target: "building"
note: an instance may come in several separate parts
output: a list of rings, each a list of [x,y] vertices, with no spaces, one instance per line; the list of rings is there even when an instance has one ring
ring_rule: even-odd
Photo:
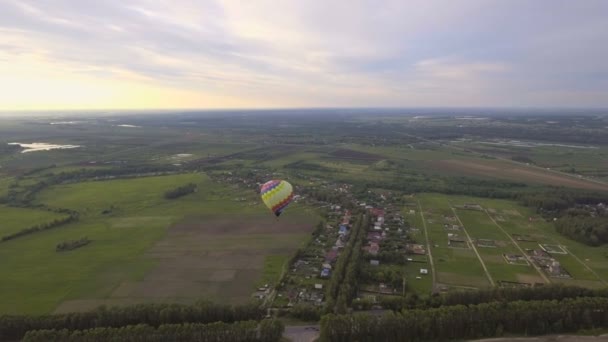
[[[377,266],[381,263],[379,262],[381,261],[372,259],[371,261],[370,259],[370,265],[375,266]]]
[[[331,263],[335,262],[338,256],[338,251],[333,249],[329,251],[328,251],[325,256],[325,261],[329,263]]]
[[[422,268],[420,270],[420,274],[428,274],[428,269]]]
[[[372,242],[368,248],[368,252],[373,255],[377,255],[379,251],[380,247],[378,243]]]
[[[349,230],[348,231],[348,227],[345,225],[340,225],[339,228],[339,235],[347,235]]]
[[[383,238],[381,233],[379,232],[369,232],[367,235],[367,240],[371,242],[380,242]]]
[[[331,270],[327,269],[323,269],[321,272],[320,277],[323,278],[329,278],[331,273]]]

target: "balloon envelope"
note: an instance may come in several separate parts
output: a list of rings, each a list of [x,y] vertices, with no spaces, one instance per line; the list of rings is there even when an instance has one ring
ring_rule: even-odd
[[[282,212],[289,204],[293,198],[293,188],[291,184],[283,180],[271,180],[262,185],[260,193],[263,201],[268,208],[278,217]]]

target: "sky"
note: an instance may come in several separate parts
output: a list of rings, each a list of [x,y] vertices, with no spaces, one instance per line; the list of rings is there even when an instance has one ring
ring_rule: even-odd
[[[608,1],[600,0],[419,0],[376,1],[372,0],[246,0],[0,0],[0,110],[119,109],[202,108],[377,107],[608,107]]]

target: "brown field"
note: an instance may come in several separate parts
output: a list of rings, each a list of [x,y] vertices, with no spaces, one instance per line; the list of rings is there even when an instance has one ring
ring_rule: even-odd
[[[338,149],[328,154],[331,156],[338,159],[347,159],[367,161],[373,162],[385,159],[384,157],[380,155],[363,152],[347,149]]]
[[[482,162],[484,161],[466,160],[448,159],[429,162],[432,167],[450,172],[469,174],[481,176],[507,179],[514,181],[519,181],[544,184],[596,190],[601,189],[608,190],[608,185],[601,184],[575,178],[538,169],[528,168],[507,163],[494,161]]]
[[[307,238],[313,227],[311,223],[296,223],[286,220],[276,220],[270,217],[251,217],[204,219],[190,218],[176,224],[169,229],[168,235],[142,256],[156,261],[156,266],[139,281],[124,282],[111,291],[109,298],[66,301],[57,308],[56,312],[80,311],[92,309],[100,305],[122,305],[143,302],[167,302],[190,303],[203,299],[233,304],[249,302],[254,291],[254,284],[260,280],[263,270],[265,257],[272,255],[290,256]]]

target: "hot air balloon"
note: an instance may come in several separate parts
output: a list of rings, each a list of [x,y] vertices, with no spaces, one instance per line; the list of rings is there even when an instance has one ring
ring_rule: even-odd
[[[282,211],[289,205],[293,198],[293,188],[291,184],[283,180],[271,180],[262,185],[260,193],[262,199],[265,204],[277,217],[281,215]]]

